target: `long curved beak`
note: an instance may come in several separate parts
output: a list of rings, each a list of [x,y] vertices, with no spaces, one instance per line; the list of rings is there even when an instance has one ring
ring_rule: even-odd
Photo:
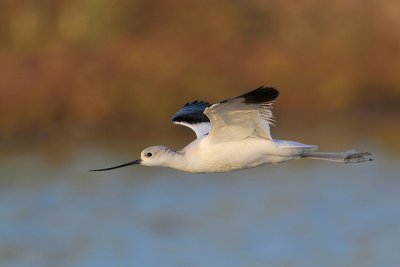
[[[119,168],[128,166],[138,164],[139,164],[143,161],[140,159],[137,160],[123,164],[116,166],[107,168],[99,169],[89,170],[92,171],[105,171]]]

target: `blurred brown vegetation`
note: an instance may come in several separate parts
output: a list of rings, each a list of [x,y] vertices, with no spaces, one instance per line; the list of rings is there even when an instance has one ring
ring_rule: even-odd
[[[364,129],[370,130],[371,123],[391,126],[385,131],[399,133],[398,118],[400,111],[400,1],[390,0],[341,0],[327,1],[307,0],[269,1],[261,0],[243,1],[233,0],[208,1],[151,0],[123,1],[88,0],[76,1],[53,0],[29,1],[1,0],[0,6],[0,142],[21,141],[47,142],[54,138],[78,140],[108,136],[145,137],[176,133],[168,120],[181,105],[191,100],[198,99],[212,102],[242,93],[262,85],[278,87],[282,93],[275,109],[279,121],[292,120],[292,125],[301,124],[308,126],[330,120],[365,121]]]

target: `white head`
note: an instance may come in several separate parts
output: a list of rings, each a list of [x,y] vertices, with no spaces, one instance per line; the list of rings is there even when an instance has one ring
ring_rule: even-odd
[[[165,166],[174,154],[174,152],[170,149],[164,146],[153,146],[143,150],[141,153],[140,159],[136,160],[123,164],[112,167],[92,170],[93,171],[105,171],[137,164],[148,166]]]
[[[140,162],[141,165],[150,166],[165,166],[166,162],[170,159],[172,155],[171,153],[172,153],[171,149],[168,148],[164,146],[153,146],[143,150],[141,153]]]

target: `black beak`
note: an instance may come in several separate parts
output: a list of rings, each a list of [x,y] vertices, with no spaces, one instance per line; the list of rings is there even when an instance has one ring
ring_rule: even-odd
[[[89,170],[92,171],[105,171],[119,168],[128,166],[138,164],[140,164],[142,160],[140,159],[137,160],[123,164],[116,166],[107,168],[99,169]]]

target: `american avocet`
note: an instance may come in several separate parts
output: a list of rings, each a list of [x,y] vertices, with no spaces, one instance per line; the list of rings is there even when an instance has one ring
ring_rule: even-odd
[[[308,158],[347,163],[356,163],[373,160],[367,157],[372,154],[368,152],[361,152],[353,150],[339,153],[315,152],[318,147],[297,142],[273,139],[270,133],[270,126],[272,122],[272,105],[279,93],[275,88],[261,87],[237,97],[225,100],[212,105],[201,101],[196,101],[187,104],[173,116],[172,121],[190,128],[196,133],[197,139],[179,151],[175,151],[164,146],[154,146],[144,149],[141,153],[140,159],[113,167],[93,170],[94,171],[102,171],[114,169],[136,164],[148,166],[157,166],[168,167],[192,173],[213,172],[226,172],[254,167],[270,163],[275,164],[302,158]]]

